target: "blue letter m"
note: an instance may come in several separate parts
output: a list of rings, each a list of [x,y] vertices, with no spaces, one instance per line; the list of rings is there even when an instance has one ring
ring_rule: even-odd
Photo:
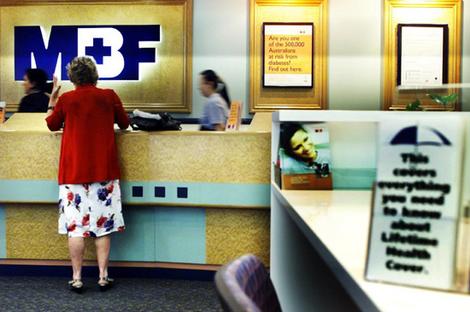
[[[61,62],[61,74],[63,78],[67,77],[65,65],[77,55],[77,37],[76,26],[52,26],[49,41],[45,44],[40,26],[17,26],[14,30],[14,41],[15,73],[15,80],[22,80],[25,70],[32,67],[32,57],[36,63],[36,67],[45,70],[51,80],[60,56]]]

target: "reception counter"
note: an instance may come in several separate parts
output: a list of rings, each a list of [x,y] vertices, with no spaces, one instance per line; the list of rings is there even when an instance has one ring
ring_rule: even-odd
[[[121,182],[124,215],[127,228],[125,233],[114,235],[111,256],[111,261],[130,262],[176,263],[200,265],[215,265],[222,264],[242,254],[250,252],[259,255],[265,262],[269,262],[270,150],[270,131],[253,131],[248,130],[237,132],[206,132],[190,131],[164,132],[116,131],[122,173]],[[57,177],[61,132],[52,133],[46,127],[43,114],[15,114],[4,124],[0,126],[0,258],[19,263],[16,259],[39,260],[68,260],[65,236],[57,235],[57,200],[58,194]],[[92,245],[89,241],[86,259],[93,260],[94,251]]]

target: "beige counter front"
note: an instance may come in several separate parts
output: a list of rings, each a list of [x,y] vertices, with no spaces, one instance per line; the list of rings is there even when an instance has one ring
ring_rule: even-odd
[[[111,259],[117,261],[140,261],[204,264],[221,264],[243,253],[252,252],[269,262],[269,224],[270,132],[217,132],[180,131],[174,132],[146,132],[117,130],[117,141],[120,158],[122,175],[121,184],[127,229],[125,233],[116,236]],[[46,127],[43,114],[15,114],[5,124],[0,126],[0,238],[3,230],[5,239],[0,241],[0,259],[67,259],[65,239],[56,233],[57,174],[61,132],[51,133]],[[90,247],[89,259],[93,258]]]

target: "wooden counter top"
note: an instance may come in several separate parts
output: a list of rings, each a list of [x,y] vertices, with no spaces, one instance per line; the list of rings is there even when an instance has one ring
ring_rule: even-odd
[[[145,134],[152,135],[156,134],[161,135],[190,135],[213,136],[227,136],[266,134],[270,134],[270,129],[259,127],[242,126],[240,131],[233,131],[229,132],[221,131],[199,131],[199,125],[192,124],[188,125],[182,124],[182,131],[154,131],[150,132],[140,131],[135,131],[130,127],[125,130],[120,130],[116,124],[115,127],[116,131],[120,133],[133,134]],[[0,132],[18,132],[51,133],[61,134],[63,131],[52,132],[48,129],[45,120],[46,113],[16,113],[9,118],[6,122],[0,125]]]

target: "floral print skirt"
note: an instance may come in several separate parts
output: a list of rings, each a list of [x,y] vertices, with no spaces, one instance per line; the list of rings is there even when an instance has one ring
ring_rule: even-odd
[[[59,215],[58,228],[59,234],[66,234],[70,237],[100,237],[118,231],[124,231],[125,227],[122,212],[121,195],[120,191],[119,180],[112,180],[107,182],[84,184],[64,184],[59,186]]]

